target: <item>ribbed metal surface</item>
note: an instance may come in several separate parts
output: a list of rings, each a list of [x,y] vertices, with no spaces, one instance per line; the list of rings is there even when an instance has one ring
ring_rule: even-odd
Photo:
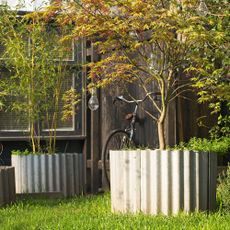
[[[112,152],[110,156],[110,162],[112,162],[111,169],[111,193],[112,209],[113,211],[128,212],[135,212],[140,209],[140,197],[141,193],[140,188],[141,188],[140,183],[140,176],[141,162],[140,155],[138,151],[110,151]]]
[[[215,154],[209,154],[205,152],[181,151],[140,150],[134,151],[111,151],[110,155],[111,179],[111,188],[112,210],[122,212],[141,212],[152,214],[158,214],[162,213],[166,215],[172,214],[176,214],[180,211],[191,212],[201,210],[211,210],[215,208],[216,198],[216,177],[217,159]]]
[[[40,155],[30,155],[24,156],[12,155],[12,164],[15,168],[16,188],[16,193],[39,193],[58,192],[62,192],[65,197],[68,197],[81,194],[83,190],[83,159],[82,154],[76,154],[56,154],[48,155],[44,154]]]
[[[125,194],[124,192],[124,199],[125,203],[126,211],[135,212],[135,210],[141,209],[140,208],[140,204],[139,200],[140,194],[140,179],[139,181],[140,175],[140,154],[139,154],[134,151],[132,152],[127,154],[127,152],[124,153],[124,167],[125,165],[124,174],[124,188],[126,192]]]
[[[0,166],[0,206],[2,206],[8,204],[9,204],[15,201],[15,172],[13,167]]]

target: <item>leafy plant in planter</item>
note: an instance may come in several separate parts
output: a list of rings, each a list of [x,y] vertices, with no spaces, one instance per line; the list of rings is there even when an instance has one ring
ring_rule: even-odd
[[[54,23],[46,21],[43,17],[36,13],[19,16],[16,11],[9,10],[5,7],[0,7],[0,44],[4,47],[1,56],[2,75],[0,80],[1,100],[4,110],[11,111],[15,113],[23,120],[29,124],[29,139],[31,143],[31,151],[27,150],[23,151],[14,151],[12,158],[12,165],[15,166],[16,176],[16,193],[49,192],[62,192],[65,197],[82,193],[82,154],[55,154],[56,148],[56,135],[57,125],[61,118],[61,111],[66,119],[73,116],[73,109],[80,99],[79,96],[74,88],[66,88],[65,84],[72,80],[72,75],[70,70],[64,61],[68,53],[67,49],[60,40],[65,32],[63,28],[57,27]],[[44,128],[48,133],[48,138],[45,145],[42,145],[41,138]],[[64,103],[63,111],[60,110],[60,104]]]
[[[172,149],[177,150],[189,150],[204,151],[209,152],[216,153],[219,155],[223,155],[228,153],[230,149],[230,138],[228,137],[224,137],[217,139],[210,139],[210,140],[203,138],[199,138],[193,137],[195,138],[191,138],[188,143],[186,143],[182,142],[172,148]]]
[[[32,152],[35,153],[41,153],[43,152],[54,153],[56,149],[56,132],[57,124],[61,117],[60,104],[64,95],[70,106],[64,105],[73,112],[73,107],[78,102],[79,98],[76,92],[73,88],[69,89],[65,89],[65,84],[72,76],[66,65],[63,61],[68,51],[66,47],[60,43],[61,36],[63,36],[64,31],[35,14],[31,14],[22,16],[18,16],[16,11],[11,11],[5,7],[1,7],[0,12],[1,16],[0,23],[0,42],[3,47],[3,51],[1,59],[1,66],[3,66],[1,81],[1,101],[5,110],[12,111],[17,114],[24,122],[28,122]],[[48,130],[49,136],[45,149],[41,145],[41,141],[40,137],[42,128]],[[41,121],[42,127],[37,125]],[[65,114],[70,114],[66,109]],[[68,96],[72,91],[71,98]],[[66,115],[67,119],[70,116]]]

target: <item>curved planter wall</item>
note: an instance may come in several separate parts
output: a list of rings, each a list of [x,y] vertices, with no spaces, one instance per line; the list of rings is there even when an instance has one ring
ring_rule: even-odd
[[[0,166],[0,207],[4,205],[9,204],[15,201],[15,174],[14,167]]]
[[[133,151],[110,151],[110,158],[111,180],[111,192],[112,210],[116,212],[140,212],[152,214],[158,214],[162,213],[166,215],[171,214],[176,214],[181,211],[189,212],[201,210],[214,210],[216,202],[216,182],[217,160],[216,154],[211,154],[204,152],[182,151],[139,150]]]
[[[38,193],[61,192],[66,197],[82,194],[83,190],[83,158],[82,154],[76,154],[56,154],[28,155],[24,156],[12,155],[12,164],[15,168],[16,188],[16,193]]]

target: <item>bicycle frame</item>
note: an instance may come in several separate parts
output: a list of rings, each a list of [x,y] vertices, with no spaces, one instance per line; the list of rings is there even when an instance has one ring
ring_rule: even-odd
[[[137,116],[139,104],[145,101],[150,95],[155,95],[157,97],[158,93],[149,92],[151,93],[147,93],[145,97],[141,100],[128,100],[126,99],[122,96],[118,96],[114,99],[113,104],[117,100],[125,102],[125,103],[135,105],[133,112],[129,114],[125,117],[129,122],[129,124],[127,128],[123,129],[116,129],[111,131],[107,138],[102,151],[102,168],[104,173],[105,179],[106,183],[107,181],[108,187],[110,184],[109,169],[108,162],[110,161],[109,157],[109,153],[112,148],[113,150],[115,145],[116,149],[118,149],[131,148],[136,147],[137,143],[138,142],[134,141],[135,135],[135,130],[136,132],[135,125],[137,121],[138,123],[138,114]]]
[[[129,140],[132,141],[134,137],[135,127],[136,120],[138,107],[138,103],[136,103],[134,110],[132,114],[132,118],[130,122],[129,127],[124,130],[128,133],[129,133]]]
[[[156,96],[160,93],[156,92],[148,92],[143,99],[137,100],[129,100],[125,99],[122,95],[115,98],[113,103],[115,103],[116,100],[122,101],[128,104],[135,104],[135,107],[133,112],[132,113],[132,118],[130,122],[129,127],[124,130],[129,134],[129,140],[132,141],[134,137],[135,130],[135,126],[137,115],[138,108],[139,104],[140,103],[144,102],[150,95],[154,95],[156,99]]]

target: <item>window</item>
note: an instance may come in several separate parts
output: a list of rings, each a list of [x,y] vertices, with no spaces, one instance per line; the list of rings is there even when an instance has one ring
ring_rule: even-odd
[[[64,45],[64,50],[63,48],[64,54],[59,54],[56,56],[60,56],[55,60],[59,61],[60,61],[60,60],[69,62],[71,61],[75,61],[75,47],[74,40],[67,40],[69,41],[64,41],[62,44],[63,47]]]
[[[0,111],[0,132],[28,132],[29,130],[29,128],[28,121],[25,114],[19,114],[13,111],[7,110],[9,111]],[[6,100],[5,106],[7,107],[13,100],[13,98],[11,97]]]
[[[82,109],[81,107],[84,102],[84,96],[83,94],[79,97],[81,97],[81,103],[76,105],[72,107],[72,116],[71,116],[67,118],[69,119],[65,120],[62,119],[63,115],[64,103],[62,99],[59,100],[58,104],[58,108],[56,109],[57,113],[57,125],[56,130],[59,131],[73,131],[75,130],[80,131],[82,127],[82,117],[81,112],[82,114]],[[76,89],[76,93],[82,92],[82,88],[84,84],[84,79],[82,79],[82,75],[79,71],[79,73],[70,73],[70,75],[65,76],[62,83],[61,90],[61,98],[63,97],[64,93],[72,88]],[[48,131],[53,128],[52,127],[52,119],[54,115],[55,110],[51,110],[50,112],[49,110],[49,117],[48,122],[44,120],[42,127],[43,127],[43,131]]]
[[[3,132],[16,132],[20,131],[24,132],[29,130],[27,115],[22,112],[15,112],[16,108],[12,109],[13,105],[13,102],[21,100],[18,98],[14,98],[13,93],[10,95],[4,96],[0,98],[1,102],[0,105],[0,131]],[[6,79],[9,77],[9,73],[7,69],[4,69],[3,66],[0,70],[0,79]],[[0,92],[4,94],[4,83],[0,88]],[[23,100],[20,101],[23,103]]]
[[[84,89],[86,86],[85,74],[79,66],[84,62],[84,51],[83,53],[84,45],[82,41],[74,43],[73,41],[70,42],[66,42],[66,50],[65,59],[60,61],[67,65],[69,70],[65,74],[67,75],[63,78],[61,94],[72,87],[76,89],[76,92],[80,93],[81,102],[77,106],[73,107],[73,116],[69,119],[64,121],[61,119],[62,115],[63,106],[63,102],[61,99],[58,104],[57,122],[56,133],[57,136],[66,137],[76,136],[81,137],[85,136],[85,126],[86,104],[85,91]],[[25,114],[19,114],[15,112],[10,110],[4,111],[0,109],[0,138],[15,137],[24,137],[29,134],[29,128],[28,121]],[[42,136],[47,136],[50,129],[49,121],[45,122],[41,120],[37,125],[37,127],[42,127]],[[12,103],[16,98],[12,97],[5,98],[5,107]],[[0,77],[6,75],[3,65],[0,70]],[[5,49],[0,46],[0,53]],[[52,115],[52,111],[50,111],[50,118]]]
[[[74,105],[72,109],[73,116],[69,117],[69,119],[65,120],[62,119],[62,115],[64,107],[64,103],[62,99],[63,96],[66,91],[72,89],[70,88],[75,88],[75,74],[73,73],[71,74],[70,72],[69,76],[65,76],[65,77],[63,80],[61,88],[61,94],[60,99],[58,103],[58,107],[57,122],[57,131],[59,130],[69,131],[73,131],[75,126],[74,127],[75,119],[75,110]],[[45,129],[49,128],[46,125]],[[77,79],[80,80],[82,79]]]

